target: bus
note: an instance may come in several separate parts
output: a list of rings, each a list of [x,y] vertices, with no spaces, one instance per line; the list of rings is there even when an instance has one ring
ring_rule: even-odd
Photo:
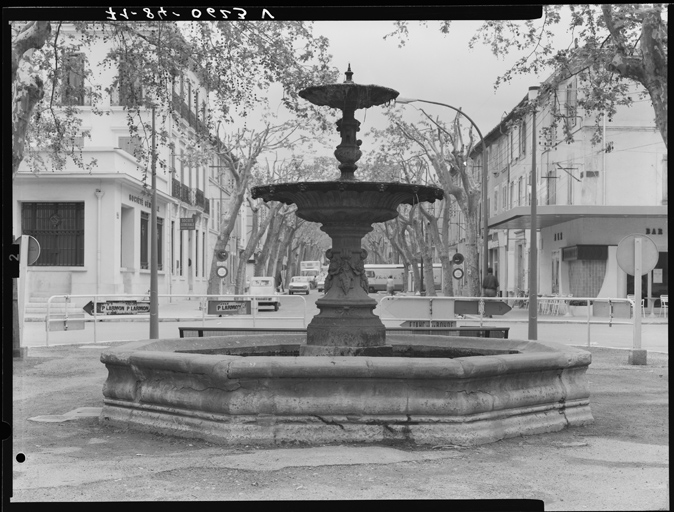
[[[365,264],[364,267],[368,281],[369,293],[375,293],[379,291],[386,291],[386,287],[389,276],[392,276],[394,281],[394,291],[403,291],[404,275],[404,265],[400,264]]]

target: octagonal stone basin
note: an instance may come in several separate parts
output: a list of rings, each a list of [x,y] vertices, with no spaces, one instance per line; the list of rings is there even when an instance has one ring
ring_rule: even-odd
[[[222,444],[259,444],[263,445],[401,441],[422,444],[476,445],[516,436],[556,431],[592,422],[586,373],[592,354],[582,350],[553,343],[462,337],[426,336],[422,339],[390,334],[386,343],[393,347],[393,357],[359,356],[337,357],[297,356],[304,335],[266,335],[254,339],[232,336],[137,341],[104,351],[100,358],[110,372],[103,388],[104,405],[100,418],[101,423],[206,440]]]

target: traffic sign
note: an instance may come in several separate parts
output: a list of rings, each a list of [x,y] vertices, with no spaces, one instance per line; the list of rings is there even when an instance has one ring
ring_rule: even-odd
[[[453,263],[458,265],[464,262],[464,256],[460,253],[456,252],[452,258]]]
[[[656,267],[659,257],[659,253],[656,244],[650,237],[640,234],[630,234],[625,237],[619,242],[616,253],[617,262],[620,268],[628,274],[635,275],[635,238],[641,238],[641,252],[642,256],[641,261],[641,275],[647,274]]]
[[[228,269],[225,267],[221,266],[217,268],[217,275],[222,278],[226,277],[228,273]]]
[[[460,315],[471,314],[475,315],[479,314],[479,300],[474,299],[470,300],[471,299],[465,300],[457,299],[455,305],[455,314],[462,314]],[[503,315],[509,312],[512,308],[504,302],[500,301],[488,301],[484,301],[484,315]]]
[[[454,270],[453,268],[452,274],[455,279],[459,280],[463,277],[464,273],[463,269],[461,268],[455,268]]]
[[[150,309],[150,303],[145,301],[141,302],[133,300],[125,301],[121,300],[112,301],[98,302],[96,304],[96,313],[99,314],[109,315],[126,314],[138,314],[149,313]],[[88,314],[93,316],[94,309],[94,305],[93,301],[89,301],[82,309]]]
[[[32,236],[26,234],[28,243],[27,256],[26,265],[32,265],[36,262],[40,255],[40,245],[38,241]]]

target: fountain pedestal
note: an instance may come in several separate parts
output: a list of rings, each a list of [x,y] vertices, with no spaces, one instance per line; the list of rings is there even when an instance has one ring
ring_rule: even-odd
[[[386,334],[385,326],[373,312],[378,303],[368,295],[368,281],[364,267],[368,252],[361,248],[361,238],[373,228],[365,223],[347,225],[328,223],[320,228],[329,235],[333,242],[332,248],[325,252],[329,262],[328,275],[325,282],[325,296],[317,300],[316,305],[320,310],[307,327],[307,345],[303,351],[303,355],[365,355],[371,353],[367,349],[384,346]]]

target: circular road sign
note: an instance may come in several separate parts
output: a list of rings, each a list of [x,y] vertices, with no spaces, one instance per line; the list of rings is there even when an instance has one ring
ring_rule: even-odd
[[[226,277],[228,273],[228,271],[226,267],[218,267],[217,270],[217,275],[222,278]]]
[[[454,268],[452,272],[453,277],[458,280],[462,278],[464,274],[464,272],[462,268]]]
[[[463,263],[464,259],[464,256],[460,253],[456,252],[452,258],[453,263],[455,264],[459,264]]]
[[[655,242],[648,236],[641,234],[630,234],[625,237],[619,242],[616,253],[617,262],[620,268],[628,274],[635,275],[635,238],[641,238],[642,256],[641,274],[644,275],[654,269],[658,261],[659,253]]]

